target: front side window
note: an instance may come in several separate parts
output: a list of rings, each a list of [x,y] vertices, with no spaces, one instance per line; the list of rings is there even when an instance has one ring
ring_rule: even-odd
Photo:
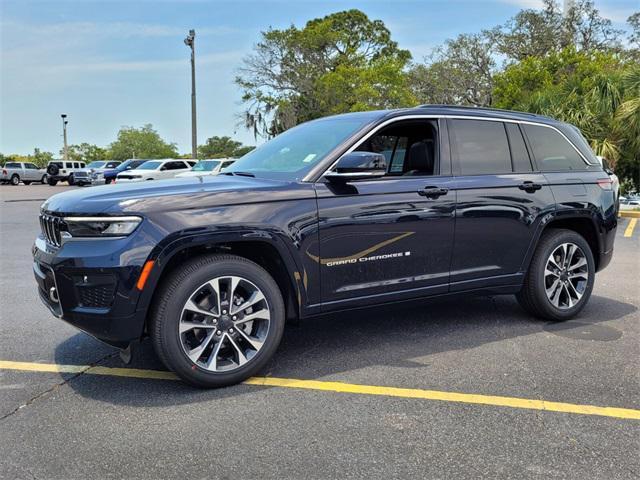
[[[387,176],[423,176],[434,175],[437,171],[437,151],[436,146],[437,130],[431,121],[421,120],[407,120],[398,122],[381,130],[358,146],[357,151],[365,151],[384,154],[387,164]]]
[[[454,160],[457,164],[457,170],[460,175],[502,174],[512,172],[510,151],[504,124],[497,121],[475,120],[450,120],[450,136],[452,147],[452,153]]]
[[[164,167],[164,170],[174,170],[185,169],[189,167],[183,162],[179,161],[178,161],[175,161],[171,162],[167,162]]]
[[[76,162],[73,163],[73,168],[80,168],[80,163]]]
[[[30,169],[38,169],[38,168],[35,164],[31,163],[25,163],[25,168]]]
[[[534,125],[524,124],[523,128],[532,150],[533,156],[539,169],[544,172],[575,170],[585,170],[587,166],[573,146],[559,133],[552,128]]]

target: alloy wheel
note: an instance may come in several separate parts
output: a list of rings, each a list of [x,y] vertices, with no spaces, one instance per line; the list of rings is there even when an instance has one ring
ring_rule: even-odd
[[[548,258],[544,273],[544,281],[546,294],[548,299],[554,307],[563,310],[571,308],[579,303],[586,290],[590,274],[587,259],[583,251],[578,245],[571,243],[563,243],[555,248]]]
[[[215,278],[202,285],[191,294],[182,309],[178,330],[181,345],[184,352],[194,365],[211,372],[229,372],[241,367],[250,361],[262,348],[269,332],[271,316],[270,307],[263,292],[252,282],[239,276],[224,276]]]

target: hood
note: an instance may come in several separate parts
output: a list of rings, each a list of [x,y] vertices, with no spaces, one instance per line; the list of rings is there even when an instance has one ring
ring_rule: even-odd
[[[123,213],[132,214],[137,213],[142,215],[156,211],[169,211],[204,208],[217,206],[311,198],[315,195],[313,185],[247,177],[221,175],[178,178],[145,182],[97,186],[87,189],[75,189],[52,196],[42,206],[43,210],[68,214],[116,214]]]

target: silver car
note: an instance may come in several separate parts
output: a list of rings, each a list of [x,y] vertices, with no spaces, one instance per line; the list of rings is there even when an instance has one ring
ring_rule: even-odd
[[[0,183],[10,183],[13,185],[19,185],[20,181],[27,185],[33,182],[39,182],[43,184],[47,182],[47,177],[46,170],[38,167],[35,164],[27,162],[7,162],[4,167],[0,171]]]

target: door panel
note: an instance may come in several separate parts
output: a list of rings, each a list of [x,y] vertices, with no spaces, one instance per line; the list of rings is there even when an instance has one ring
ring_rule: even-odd
[[[325,183],[317,183],[319,219],[319,255],[322,303],[403,292],[408,296],[419,296],[428,293],[443,293],[447,291],[454,227],[455,193],[450,177],[401,177],[355,182],[341,186]],[[447,192],[430,197],[419,194],[427,186]]]
[[[486,175],[456,177],[458,190],[457,196],[455,240],[451,268],[452,291],[475,287],[474,280],[493,276],[512,275],[521,272],[523,261],[543,217],[555,210],[553,194],[543,174],[537,173],[522,173],[520,174]],[[520,188],[529,182],[542,188],[528,191]],[[505,283],[509,283],[509,279],[505,277]],[[453,282],[466,282],[457,285]]]

